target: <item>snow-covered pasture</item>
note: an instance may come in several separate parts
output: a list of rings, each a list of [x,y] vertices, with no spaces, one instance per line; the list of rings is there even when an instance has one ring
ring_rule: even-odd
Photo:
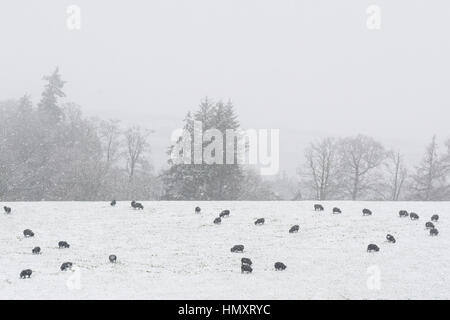
[[[450,202],[323,202],[325,212],[314,212],[312,202],[143,202],[144,210],[133,210],[128,202],[118,202],[115,208],[105,202],[48,202],[0,203],[12,207],[12,215],[0,214],[0,299],[9,299],[212,299],[450,299],[450,234],[449,230]],[[431,237],[424,226],[433,214],[439,214],[440,220],[435,224],[440,233],[437,237]],[[248,256],[253,262],[253,274],[240,274],[240,259]],[[400,209],[417,212],[421,217],[418,221],[397,217]],[[231,209],[231,217],[222,219],[222,225],[212,224],[222,209]],[[19,279],[19,273],[24,269],[33,269],[31,279]],[[72,271],[60,271],[61,264],[67,261],[75,263]],[[378,253],[367,253],[366,248],[371,242],[381,247]],[[278,260],[288,265],[285,271],[274,271],[274,264]],[[244,253],[231,253],[230,248],[236,244],[244,244]],[[24,238],[22,231],[28,228],[36,234],[33,238]],[[70,249],[58,249],[58,243],[62,239],[70,244]],[[33,256],[31,252],[34,246],[41,246],[42,254]],[[388,243],[385,238],[388,233],[396,237],[396,244]],[[333,206],[342,208],[342,214],[334,216],[331,212]],[[289,233],[289,228],[297,223],[300,227],[299,233]],[[372,209],[373,216],[362,216],[362,208]],[[253,225],[256,218],[266,218],[263,226]],[[108,261],[109,254],[117,254],[117,264]],[[197,215],[193,210],[198,204],[203,210]]]

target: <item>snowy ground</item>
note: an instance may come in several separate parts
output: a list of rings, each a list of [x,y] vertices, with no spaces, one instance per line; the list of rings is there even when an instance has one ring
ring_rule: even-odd
[[[405,203],[375,202],[323,202],[325,212],[315,213],[310,202],[144,202],[145,211],[133,211],[128,203],[120,202],[113,208],[107,203],[91,202],[0,203],[14,208],[11,215],[0,214],[0,299],[7,299],[286,299],[450,299],[450,229],[450,202],[431,203],[409,202]],[[430,237],[424,225],[435,212],[441,216],[436,226],[440,232],[438,237]],[[254,270],[252,274],[240,274],[240,261],[242,257],[252,258]],[[399,208],[417,212],[421,216],[418,221],[398,217]],[[231,209],[231,216],[218,225],[211,223],[221,210]],[[74,263],[74,271],[63,272],[58,269],[66,260]],[[34,272],[30,279],[19,279],[20,270],[31,268]],[[379,253],[366,253],[368,243],[377,243],[381,249]],[[284,272],[275,272],[273,266],[276,261],[284,262],[288,267]],[[245,245],[245,253],[231,253],[230,248],[237,243]],[[57,249],[57,242],[64,239],[71,245],[70,249]],[[35,232],[35,238],[24,238],[22,232],[27,227]],[[287,230],[295,224],[300,224],[300,233],[290,235]],[[387,243],[384,238],[388,232],[397,238],[397,244]],[[264,226],[255,226],[252,222],[261,216],[267,220]],[[374,212],[373,216],[362,217],[361,209],[367,207]],[[339,206],[343,211],[342,215],[331,215],[332,206]],[[30,254],[33,246],[40,246],[43,252],[38,256]],[[113,253],[119,257],[116,265],[109,263],[108,256]],[[197,205],[202,206],[202,213],[196,216],[193,209]]]

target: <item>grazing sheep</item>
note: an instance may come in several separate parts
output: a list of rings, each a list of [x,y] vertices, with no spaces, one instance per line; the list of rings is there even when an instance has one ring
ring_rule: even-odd
[[[220,217],[216,217],[213,222],[215,224],[221,224],[221,218]]]
[[[372,214],[371,210],[370,210],[366,208],[365,208],[362,210],[363,216],[369,215],[373,215]]]
[[[299,231],[299,225],[295,225],[293,226],[289,229],[289,233],[295,233]]]
[[[41,248],[40,247],[36,247],[32,249],[32,254],[40,254],[41,252]]]
[[[419,219],[419,215],[413,212],[412,211],[409,215],[411,220],[417,220]]]
[[[332,213],[335,214],[341,214],[342,213],[340,208],[336,207],[334,207]]]
[[[236,245],[231,248],[231,252],[238,253],[242,253],[244,249],[244,245]]]
[[[220,214],[219,216],[220,218],[227,217],[230,215],[230,210],[223,210]]]
[[[265,223],[265,219],[264,218],[260,218],[258,219],[253,223],[256,225],[263,225]]]
[[[314,210],[317,211],[324,211],[324,207],[320,204],[314,204]]]
[[[32,274],[32,270],[30,269],[26,269],[22,271],[21,270],[20,277],[21,279],[30,278]]]
[[[388,234],[387,234],[386,238],[388,242],[395,243],[396,243],[396,241],[394,237],[392,235]]]
[[[252,265],[252,261],[248,258],[242,258],[241,260],[241,264],[245,265],[244,264],[251,266]]]
[[[112,263],[116,263],[117,259],[117,256],[112,254],[113,255],[109,255],[109,261]]]
[[[241,267],[241,273],[251,273],[252,271],[252,270],[251,266],[246,264],[242,264]]]
[[[433,223],[431,222],[426,222],[425,226],[427,230],[428,229],[433,229],[435,227]]]
[[[369,244],[367,248],[367,252],[373,252],[373,251],[377,252],[379,251],[379,247],[375,244]]]
[[[436,228],[432,228],[434,229],[430,229],[430,236],[437,236],[439,232]]]
[[[201,212],[201,208],[197,206],[195,209],[195,213],[200,213]]]
[[[280,262],[276,262],[274,265],[276,271],[284,270],[286,269],[286,265],[284,263]]]
[[[59,241],[58,243],[58,247],[61,248],[70,248],[70,245],[65,241]]]
[[[27,237],[34,237],[34,234],[32,230],[28,229],[27,229],[23,231],[24,236]]]
[[[137,209],[142,209],[140,210],[144,209],[143,205],[140,203],[133,200],[131,203],[132,208]]]
[[[71,269],[73,265],[72,262],[64,262],[61,266],[61,268],[60,266],[61,271],[65,271]]]
[[[431,217],[431,221],[436,222],[439,220],[439,215],[436,214]]]
[[[406,210],[400,210],[399,212],[399,216],[402,217],[408,217],[409,214],[408,213]]]
[[[11,212],[11,208],[6,206],[3,207],[6,214],[10,214]]]

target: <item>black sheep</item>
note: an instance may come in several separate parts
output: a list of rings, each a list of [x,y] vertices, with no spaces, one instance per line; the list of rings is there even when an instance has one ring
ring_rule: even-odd
[[[388,234],[387,234],[386,238],[388,242],[395,243],[396,241],[394,237],[392,235]]]
[[[65,241],[59,241],[58,243],[58,247],[61,248],[70,248],[70,245]]]
[[[437,236],[439,232],[436,228],[432,228],[434,229],[430,229],[430,236]]]
[[[20,278],[24,279],[26,278],[30,278],[32,274],[32,270],[30,269],[26,269],[22,271],[21,270],[20,277]]]
[[[439,219],[439,215],[436,214],[431,217],[431,221],[437,222]]]
[[[251,266],[246,264],[242,264],[241,267],[241,273],[251,273],[252,271],[252,270]]]
[[[363,216],[369,215],[373,215],[372,214],[371,210],[370,210],[366,208],[365,208],[362,210]]]
[[[320,204],[314,204],[314,210],[317,211],[323,211],[324,209],[324,207]]]
[[[227,217],[230,215],[230,210],[223,210],[220,214],[219,216],[220,218]]]
[[[61,266],[61,268],[60,266],[61,271],[66,271],[72,268],[73,265],[72,262],[64,262]]]
[[[143,205],[140,203],[133,200],[131,203],[131,206],[135,209],[142,209],[140,210],[144,209]]]
[[[400,210],[399,212],[399,216],[402,217],[408,217],[409,214],[408,213],[406,210]]]
[[[116,204],[116,200],[112,200],[110,204],[111,206],[115,206]]]
[[[36,247],[32,249],[32,254],[40,254],[41,252],[41,248],[40,247]]]
[[[373,252],[373,251],[377,252],[379,251],[379,247],[375,244],[369,244],[367,248],[367,252]]]
[[[216,217],[213,222],[215,224],[221,224],[221,218],[220,217]]]
[[[293,226],[289,229],[289,233],[295,233],[299,231],[299,225],[295,225]]]
[[[11,212],[11,208],[6,206],[3,207],[6,214],[10,214]]]
[[[286,265],[284,263],[280,262],[277,262],[274,264],[275,270],[280,271],[280,270],[284,270],[286,269]]]
[[[248,258],[242,258],[241,260],[241,264],[245,264],[250,266],[252,265],[252,261]]]
[[[34,237],[34,234],[32,230],[28,229],[27,229],[23,231],[24,236],[27,237]]]
[[[200,213],[201,212],[201,208],[197,206],[195,209],[195,213]]]
[[[413,212],[412,211],[409,215],[411,220],[417,220],[419,219],[419,215]]]
[[[242,253],[244,249],[244,245],[236,245],[231,248],[231,252],[238,253]]]
[[[431,222],[426,222],[425,226],[427,230],[428,229],[433,229],[435,227],[433,223]]]
[[[335,214],[341,214],[342,213],[340,208],[336,207],[334,207],[332,213]]]
[[[263,225],[265,223],[265,219],[264,218],[260,218],[258,219],[253,223],[256,225]]]
[[[112,263],[116,263],[117,259],[117,256],[112,254],[113,255],[109,255],[109,261]]]

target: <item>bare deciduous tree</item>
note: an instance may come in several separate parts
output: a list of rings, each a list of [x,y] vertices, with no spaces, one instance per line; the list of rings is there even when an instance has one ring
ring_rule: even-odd
[[[337,157],[338,145],[335,139],[331,138],[324,138],[326,139],[313,143],[306,149],[305,154],[307,171],[306,175],[310,185],[313,189],[317,200],[324,200],[329,199],[332,195],[336,193],[336,177],[338,166],[338,161]]]
[[[404,162],[403,157],[400,152],[394,152],[392,151],[387,154],[386,168],[388,175],[388,187],[389,195],[388,193],[389,200],[398,201],[402,192],[407,176],[407,169]]]
[[[151,132],[150,130],[140,128],[139,126],[134,126],[125,131],[126,153],[125,151],[129,181],[132,182],[134,177],[135,171],[138,164],[145,165],[145,156],[148,151],[149,153],[149,147],[148,138]]]
[[[377,183],[377,175],[375,171],[382,163],[386,157],[386,153],[382,145],[369,136],[359,135],[355,137],[344,138],[341,143],[342,179],[343,187],[345,187],[349,193],[350,198],[353,200],[359,199],[363,194],[374,190]]]
[[[102,143],[102,147],[104,151],[105,160],[107,167],[111,166],[118,158],[119,151],[120,145],[120,139],[119,141],[121,131],[119,125],[120,121],[116,120],[110,120],[108,121],[104,121],[100,123],[99,135]]]

